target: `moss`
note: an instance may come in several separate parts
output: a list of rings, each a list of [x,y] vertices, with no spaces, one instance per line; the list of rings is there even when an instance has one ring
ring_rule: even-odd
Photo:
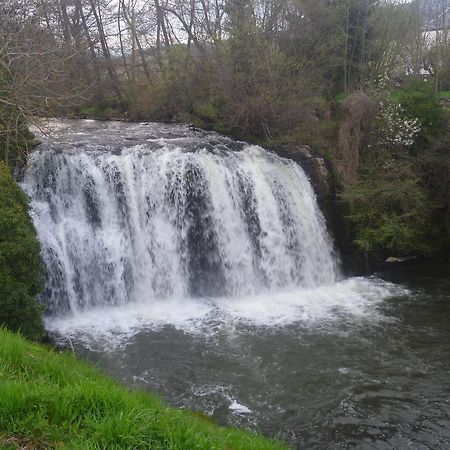
[[[31,219],[28,214],[28,199],[15,182],[12,177],[9,169],[5,163],[0,162],[0,324],[5,326],[12,330],[19,330],[27,337],[38,340],[44,336],[44,329],[41,316],[42,308],[35,298],[41,289],[40,278],[42,267],[40,255],[40,248]]]

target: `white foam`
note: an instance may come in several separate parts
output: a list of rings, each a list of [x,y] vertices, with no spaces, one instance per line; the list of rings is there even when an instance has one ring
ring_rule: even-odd
[[[239,414],[250,414],[253,412],[247,407],[239,403],[235,400],[234,400],[229,407],[229,410]]]
[[[299,289],[283,292],[232,298],[198,299],[193,298],[150,300],[138,303],[106,307],[98,307],[64,316],[51,317],[46,320],[46,328],[63,338],[74,338],[85,342],[100,341],[110,346],[122,345],[142,330],[159,330],[163,327],[169,326],[187,333],[200,334],[212,334],[228,327],[242,326],[256,328],[278,328],[296,324],[311,327],[319,327],[345,319],[357,323],[359,319],[378,320],[382,317],[376,308],[379,303],[390,296],[404,294],[404,289],[376,278],[351,278],[328,286],[311,289]]]

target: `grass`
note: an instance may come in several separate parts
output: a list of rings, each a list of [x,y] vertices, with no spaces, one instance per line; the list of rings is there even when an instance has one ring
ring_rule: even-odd
[[[208,420],[188,411],[168,407],[158,398],[142,391],[129,390],[103,375],[96,369],[78,360],[70,354],[57,352],[27,341],[17,334],[0,329],[0,449],[83,449],[176,449],[183,450],[198,449],[211,450],[215,449],[228,450],[242,449],[273,450],[285,448],[282,444],[245,431],[220,427]]]

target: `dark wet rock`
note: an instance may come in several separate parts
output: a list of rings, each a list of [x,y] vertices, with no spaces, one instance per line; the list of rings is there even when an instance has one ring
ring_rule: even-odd
[[[293,145],[287,144],[289,145],[283,145],[275,146],[271,148],[273,151],[281,156],[291,159],[295,161],[300,162],[313,157],[313,153],[311,149],[308,145]]]
[[[297,162],[301,165],[311,182],[320,203],[333,194],[332,188],[330,168],[324,158],[317,154],[307,145],[280,145],[272,147],[269,149],[281,156]]]

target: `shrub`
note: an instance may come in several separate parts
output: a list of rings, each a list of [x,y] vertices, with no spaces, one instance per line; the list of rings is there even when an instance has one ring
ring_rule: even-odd
[[[41,315],[43,309],[36,298],[41,288],[40,277],[42,266],[39,243],[36,237],[34,228],[28,213],[28,199],[14,181],[6,164],[0,161],[0,324],[11,330],[19,331],[25,336],[36,341],[44,336],[44,328]]]
[[[347,218],[353,230],[354,242],[362,253],[384,257],[394,254],[398,256],[413,254],[428,254],[434,250],[430,241],[430,222],[432,214],[432,205],[425,190],[420,186],[418,177],[414,174],[408,165],[403,165],[394,160],[386,160],[381,166],[375,165],[365,170],[361,175],[357,183],[342,196],[347,202],[350,212]]]
[[[442,130],[443,108],[440,102],[438,95],[431,84],[423,81],[414,81],[409,84],[397,94],[397,101],[402,107],[406,116],[410,119],[417,118],[424,136],[431,135],[436,135]]]

